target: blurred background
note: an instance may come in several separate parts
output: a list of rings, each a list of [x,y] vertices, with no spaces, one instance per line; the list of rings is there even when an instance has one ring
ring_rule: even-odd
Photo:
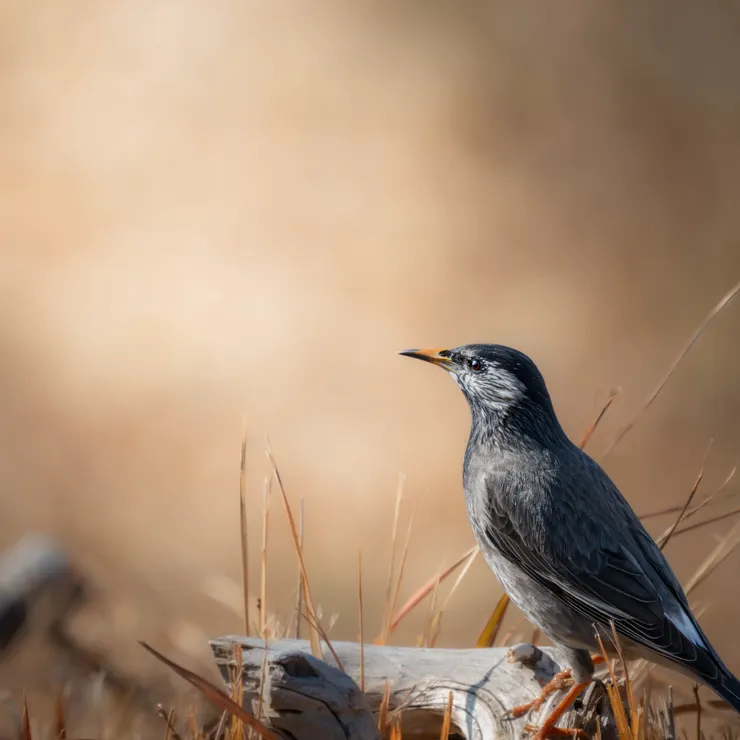
[[[239,446],[246,427],[251,583],[258,583],[266,435],[270,438],[292,504],[305,499],[305,549],[313,591],[326,616],[338,615],[332,636],[357,639],[356,559],[362,547],[367,631],[379,630],[384,601],[397,477],[407,474],[400,527],[415,515],[402,599],[473,543],[461,493],[461,467],[469,420],[464,399],[444,374],[397,356],[398,349],[482,341],[511,344],[531,355],[543,370],[565,429],[578,440],[613,387],[624,389],[588,447],[597,458],[639,409],[701,320],[740,277],[740,83],[740,8],[733,2],[511,2],[302,3],[44,0],[0,3],[0,546],[9,546],[27,531],[43,531],[59,539],[101,590],[104,618],[84,634],[130,669],[153,666],[134,641],[141,638],[208,666],[207,637],[240,631]],[[639,514],[684,502],[712,437],[702,491],[709,493],[726,478],[740,453],[740,304],[720,315],[687,356],[653,406],[604,463]],[[732,669],[740,672],[738,556],[732,556],[695,594],[706,630]],[[493,575],[479,561],[449,605],[440,645],[472,646],[500,593]],[[270,514],[268,611],[289,622],[295,602],[296,563],[280,501],[273,495]],[[684,536],[667,548],[668,557],[684,583],[734,522],[728,520]],[[414,644],[427,613],[422,609],[397,632],[395,642]],[[38,670],[15,670],[3,679],[15,686],[43,680]],[[656,536],[672,519],[649,521]]]

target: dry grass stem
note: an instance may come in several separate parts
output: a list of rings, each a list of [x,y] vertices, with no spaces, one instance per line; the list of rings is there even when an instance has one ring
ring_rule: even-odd
[[[248,550],[247,516],[246,507],[246,455],[247,447],[246,428],[241,439],[240,472],[240,517],[241,539],[241,555],[243,596],[244,602],[244,628],[246,637],[250,635],[249,600],[248,601],[249,587]]]
[[[627,716],[619,693],[618,682],[613,666],[604,647],[601,635],[594,624],[595,635],[597,639],[604,661],[608,668],[611,680],[611,684],[606,684],[607,692],[620,736],[620,740],[632,740],[632,734]]]
[[[272,467],[273,474],[278,486],[289,525],[300,567],[302,582],[302,589],[307,613],[316,619],[316,611],[311,592],[301,544],[292,512],[277,464],[268,441],[267,457]],[[319,632],[309,621],[309,639],[312,653],[318,660],[322,658]]]
[[[505,592],[500,598],[495,608],[478,638],[476,642],[476,647],[481,648],[488,648],[493,646],[501,627],[502,623],[510,602],[508,595]]]
[[[379,709],[378,720],[378,726],[381,736],[383,736],[388,723],[388,719],[390,700],[390,681],[386,680],[382,697]]]
[[[687,596],[710,576],[715,569],[730,555],[740,542],[740,522],[736,522],[727,534],[720,540],[715,548],[699,567],[685,587],[685,592]]]
[[[359,623],[360,662],[360,689],[364,694],[365,688],[365,675],[364,652],[364,619],[362,579],[362,561],[361,550],[358,548],[358,601]]]
[[[593,422],[591,424],[586,430],[579,445],[580,449],[584,449],[590,439],[603,419],[605,415],[621,391],[621,388],[611,390],[609,395],[605,402],[602,406]]]
[[[295,634],[295,639],[300,639],[300,627],[301,621],[299,616],[303,609],[302,599],[303,597],[303,582],[302,571],[299,562],[298,573],[298,586],[296,596],[296,611]],[[299,544],[302,552],[304,545],[304,500],[302,496],[299,500]]]
[[[394,511],[391,534],[391,545],[388,575],[382,631],[380,640],[380,644],[386,644],[391,630],[390,625],[394,607],[392,602],[398,529],[401,502],[403,497],[405,480],[405,476],[402,472],[398,478]]]
[[[740,283],[738,283],[715,305],[678,355],[665,375],[654,390],[649,396],[634,418],[618,432],[614,439],[601,458],[605,459],[616,446],[636,424],[642,414],[651,406],[665,386],[684,357],[710,324],[732,300],[740,290]]]
[[[695,699],[696,707],[696,740],[702,740],[701,724],[702,716],[702,707],[699,695],[699,685],[694,683],[693,687],[693,691]]]
[[[392,634],[399,624],[432,590],[437,582],[442,583],[478,549],[477,545],[465,551],[452,565],[451,565],[439,574],[433,577],[415,592],[412,595],[396,613],[391,620],[389,634]],[[377,645],[384,644],[382,634],[373,643]]]
[[[264,481],[263,498],[262,546],[261,549],[261,569],[260,592],[260,636],[265,637],[267,628],[266,626],[267,622],[267,551],[269,519],[269,509],[271,493],[272,476],[267,476]]]
[[[336,652],[326,632],[317,617],[304,612],[302,615],[306,620],[319,634],[321,639],[325,642],[339,669],[346,673],[343,663]],[[323,660],[323,653],[320,653],[319,658]]]
[[[740,514],[740,506],[728,512],[684,527],[678,530],[674,534],[674,538],[685,533],[719,522]]]
[[[277,736],[243,708],[222,691],[205,679],[175,663],[144,642],[138,643],[155,657],[170,668],[181,677],[201,692],[208,700],[219,708],[240,719],[247,727],[251,727],[258,735],[266,740],[280,740]]]
[[[676,529],[683,520],[692,501],[699,488],[704,476],[705,465],[713,443],[713,439],[710,439],[705,453],[701,463],[700,469],[694,484],[678,516],[671,527],[670,527],[658,538],[657,542],[661,551],[663,550],[670,540]]]
[[[471,568],[480,551],[476,548],[464,563],[460,572],[454,582],[442,605],[433,618],[431,628],[431,638],[429,646],[434,647],[441,630],[441,624],[442,616],[446,611],[453,596],[460,585]]]
[[[453,691],[450,690],[447,703],[444,714],[440,737],[441,740],[448,740],[451,725],[451,721],[453,701]]]

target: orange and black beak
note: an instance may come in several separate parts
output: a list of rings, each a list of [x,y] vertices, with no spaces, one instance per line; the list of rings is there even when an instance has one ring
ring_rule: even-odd
[[[439,366],[449,371],[454,367],[454,363],[450,356],[449,350],[443,349],[413,349],[400,352],[401,355],[419,359]]]

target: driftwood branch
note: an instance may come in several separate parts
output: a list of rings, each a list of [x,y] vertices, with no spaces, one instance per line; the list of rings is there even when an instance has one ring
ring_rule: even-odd
[[[364,653],[365,693],[360,692],[360,649],[357,643],[332,642],[346,673],[340,670],[328,649],[324,646],[323,662],[311,657],[307,640],[281,640],[267,644],[260,639],[228,636],[210,642],[222,678],[232,688],[240,666],[245,707],[256,714],[261,707],[262,720],[283,737],[293,740],[373,740],[378,737],[377,716],[386,685],[390,684],[390,712],[401,712],[404,738],[438,738],[450,690],[453,696],[451,740],[487,740],[520,738],[525,724],[540,721],[563,695],[558,691],[534,714],[514,720],[507,714],[511,707],[531,701],[562,666],[556,649],[521,645],[511,648],[448,650],[365,645]],[[603,740],[618,737],[604,686],[595,681],[561,723],[563,727],[582,728],[595,734],[595,723],[600,723]]]

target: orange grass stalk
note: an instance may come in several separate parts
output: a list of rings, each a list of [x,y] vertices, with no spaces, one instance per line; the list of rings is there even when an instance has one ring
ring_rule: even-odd
[[[389,636],[395,630],[400,622],[433,590],[437,582],[442,583],[478,549],[477,545],[468,549],[451,565],[439,574],[434,576],[415,592],[396,613],[391,620],[390,625]],[[384,644],[382,634],[373,643],[377,645]]]
[[[510,602],[508,595],[505,592],[500,598],[495,608],[478,638],[476,642],[476,647],[481,648],[488,648],[492,647],[500,630],[502,623]]]
[[[453,691],[450,691],[447,704],[444,712],[442,728],[441,729],[440,740],[448,740],[451,724],[451,718],[453,702]]]

